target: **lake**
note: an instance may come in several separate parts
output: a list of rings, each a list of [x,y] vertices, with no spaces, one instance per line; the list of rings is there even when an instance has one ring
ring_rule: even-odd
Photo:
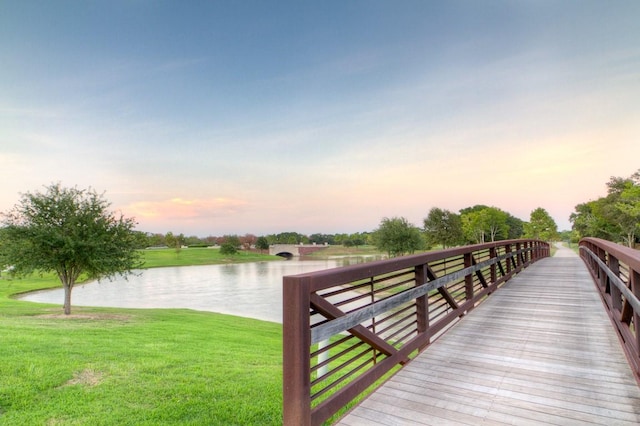
[[[196,310],[216,312],[275,322],[282,322],[282,277],[358,263],[374,259],[363,257],[347,257],[322,260],[302,260],[295,258],[291,260],[233,264],[158,268],[135,271],[135,275],[129,275],[127,279],[117,278],[112,281],[107,280],[97,281],[75,286],[72,292],[72,306],[90,306],[136,308],[187,308]],[[28,301],[58,304],[62,305],[64,298],[62,288],[31,293],[20,298]]]

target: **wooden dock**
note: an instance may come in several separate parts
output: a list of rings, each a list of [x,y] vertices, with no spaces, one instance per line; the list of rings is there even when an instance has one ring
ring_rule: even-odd
[[[568,249],[560,249],[555,256],[538,262],[509,282],[368,397],[336,424],[343,426],[378,425],[640,425],[640,391],[589,274],[581,259]]]

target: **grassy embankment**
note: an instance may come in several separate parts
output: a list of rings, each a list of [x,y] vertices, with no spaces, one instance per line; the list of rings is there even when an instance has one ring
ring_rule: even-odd
[[[281,424],[281,328],[279,324],[211,313],[174,309],[121,309],[73,307],[70,319],[61,315],[61,307],[13,300],[12,295],[32,290],[59,286],[53,274],[18,280],[0,278],[0,425],[138,425],[183,424],[268,425]],[[148,266],[161,266],[259,260],[253,256],[241,255],[222,258],[216,250],[186,249],[177,253],[173,250],[144,251]]]

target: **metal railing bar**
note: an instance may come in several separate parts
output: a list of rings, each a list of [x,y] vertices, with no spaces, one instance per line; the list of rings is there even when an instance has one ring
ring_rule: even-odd
[[[339,318],[321,325],[311,330],[311,344],[317,343],[334,335],[350,329],[368,320],[381,313],[392,309],[409,301],[425,295],[430,291],[438,288],[448,283],[462,278],[479,270],[497,262],[504,258],[510,257],[529,249],[523,249],[493,258],[441,277],[388,298],[351,312]]]
[[[398,315],[402,314],[409,310],[411,310],[415,308],[415,303],[413,303],[401,309],[396,311],[391,314],[381,318],[380,317],[376,317],[376,326],[378,326],[393,318]],[[415,311],[414,309],[412,313],[411,311],[411,315],[416,315]]]
[[[319,355],[319,354],[327,351],[345,343],[349,341],[350,340],[356,339],[356,336],[349,334],[341,338],[320,349],[317,350],[310,353],[310,358],[313,358]]]
[[[322,362],[318,363],[310,368],[310,371],[313,372],[322,367],[338,359],[362,346],[366,345],[366,343],[360,340],[358,343],[344,349],[338,353],[335,354],[329,358]],[[365,352],[373,350],[370,346],[365,348]],[[325,375],[328,376],[335,370],[331,370]],[[312,381],[312,386],[314,383]]]
[[[600,266],[600,270],[604,272],[625,297],[628,302],[633,308],[635,312],[640,312],[640,300],[634,295],[620,278],[614,274],[604,262],[594,253],[587,247],[581,246],[580,249],[586,251],[593,260]]]
[[[350,332],[386,354],[391,354],[397,351],[394,348],[370,330],[360,324],[357,324],[349,328],[352,331]],[[318,309],[322,308],[327,316],[332,316],[335,318],[341,318],[347,315],[338,308],[319,296],[311,293],[311,303],[315,304]],[[317,343],[343,331],[347,329],[328,335],[321,339],[315,342],[311,338],[311,344]],[[332,324],[330,323],[319,326],[322,327]],[[311,330],[311,336],[316,329],[315,328]]]
[[[312,387],[324,381],[329,381],[334,375],[347,367],[363,357],[369,354],[374,352],[374,348],[368,347],[360,352],[354,354],[349,358],[329,371],[324,375],[317,378],[311,382]],[[345,352],[344,350],[341,355],[332,357],[332,361],[344,356]],[[330,388],[336,381],[332,381],[324,388]],[[319,392],[313,395],[317,395],[321,392]],[[347,354],[350,351],[346,351]]]
[[[373,359],[367,359],[362,363],[358,365],[353,369],[348,372],[343,376],[340,377],[330,385],[324,388],[316,393],[311,395],[311,401],[312,401],[325,394],[333,389],[338,385],[346,380],[365,367],[369,364],[373,364]]]

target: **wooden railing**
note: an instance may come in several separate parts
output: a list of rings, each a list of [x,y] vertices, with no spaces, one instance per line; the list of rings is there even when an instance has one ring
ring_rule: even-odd
[[[284,425],[320,425],[399,366],[405,364],[419,351],[425,348],[438,336],[514,275],[533,262],[549,255],[549,244],[534,240],[511,240],[444,250],[298,275],[283,277],[283,370]]]
[[[586,238],[580,241],[580,254],[587,266],[595,282],[610,318],[620,339],[636,379],[640,384],[640,334],[638,330],[640,323],[640,252],[631,248],[619,245],[605,240],[592,238]]]

